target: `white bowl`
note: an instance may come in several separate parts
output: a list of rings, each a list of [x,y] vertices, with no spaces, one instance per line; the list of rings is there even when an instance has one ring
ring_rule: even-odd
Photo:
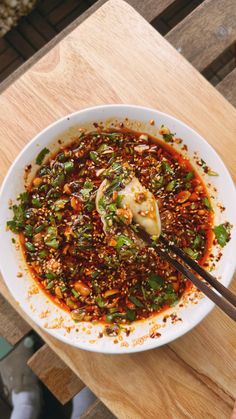
[[[40,133],[24,148],[11,167],[1,189],[0,198],[0,241],[1,245],[0,258],[0,266],[5,281],[13,296],[27,314],[39,326],[58,339],[76,347],[88,350],[107,353],[128,353],[141,351],[157,347],[172,341],[190,330],[195,326],[210,312],[214,305],[208,298],[198,293],[198,297],[194,296],[194,302],[189,301],[189,295],[184,296],[185,303],[184,307],[176,306],[168,310],[165,314],[176,314],[178,320],[173,322],[174,316],[170,316],[166,323],[163,323],[163,314],[141,322],[133,323],[133,329],[128,337],[124,331],[117,338],[105,336],[98,339],[99,332],[104,328],[99,324],[79,323],[75,324],[71,319],[69,314],[56,306],[38,287],[30,275],[20,251],[16,249],[11,240],[13,236],[6,228],[6,223],[12,215],[8,205],[10,198],[14,201],[19,193],[23,191],[24,182],[23,177],[25,166],[31,164],[35,170],[34,161],[39,151],[46,146],[52,151],[58,148],[58,136],[66,143],[80,126],[92,127],[92,123],[96,121],[103,121],[109,123],[115,120],[124,121],[127,117],[131,127],[154,134],[158,133],[158,128],[162,123],[183,140],[188,147],[188,155],[197,169],[205,179],[206,183],[211,182],[217,189],[217,195],[214,201],[223,203],[226,209],[222,214],[215,205],[216,225],[227,220],[233,225],[231,240],[223,250],[223,255],[213,274],[221,278],[222,283],[228,287],[235,268],[236,228],[236,195],[234,185],[228,171],[220,158],[214,150],[200,135],[180,121],[168,115],[155,110],[137,106],[123,105],[107,105],[82,110],[65,117],[54,123]],[[203,174],[201,169],[194,162],[193,155],[195,151],[220,176],[212,177]],[[148,123],[151,119],[155,120],[155,126]],[[19,271],[24,275],[20,278],[16,275]],[[209,193],[214,194],[212,188]]]

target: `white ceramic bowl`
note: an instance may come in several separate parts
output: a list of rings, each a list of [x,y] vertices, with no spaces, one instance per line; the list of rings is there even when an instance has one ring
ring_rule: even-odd
[[[189,296],[184,296],[185,302],[184,307],[176,306],[168,310],[168,314],[174,314],[182,320],[174,322],[169,318],[166,323],[162,322],[163,314],[147,320],[133,324],[133,329],[128,337],[123,331],[118,338],[105,336],[101,338],[97,338],[104,326],[85,323],[74,323],[68,314],[52,303],[38,287],[29,274],[25,263],[20,253],[11,242],[12,234],[6,230],[6,221],[10,219],[12,215],[8,205],[10,198],[14,201],[19,193],[23,191],[23,181],[24,167],[29,164],[33,164],[33,173],[35,158],[40,150],[46,146],[52,151],[58,148],[58,136],[66,143],[80,126],[92,127],[92,123],[96,121],[106,121],[108,124],[115,120],[124,121],[127,117],[131,127],[154,134],[158,133],[158,128],[162,123],[183,140],[188,147],[188,156],[193,157],[193,153],[197,151],[200,157],[205,160],[212,169],[218,172],[219,176],[215,178],[204,175],[208,184],[209,180],[218,190],[215,200],[223,203],[226,208],[222,215],[215,204],[216,218],[216,225],[227,220],[233,224],[232,239],[223,250],[223,255],[213,274],[221,278],[222,283],[228,287],[235,268],[236,228],[236,197],[234,185],[228,171],[220,158],[214,150],[200,135],[180,121],[168,115],[152,109],[127,105],[108,105],[86,109],[65,117],[54,123],[37,135],[22,151],[11,167],[1,189],[0,200],[0,241],[1,245],[0,258],[0,265],[3,276],[8,287],[13,296],[27,314],[32,318],[35,323],[53,336],[76,347],[88,350],[107,353],[127,353],[141,351],[157,347],[167,343],[179,337],[193,328],[210,312],[214,305],[209,299],[201,295],[197,299],[198,303],[187,302]],[[20,278],[16,275],[19,271],[24,275]],[[202,170],[191,160],[199,172]],[[152,118],[155,122],[154,126],[149,123]]]

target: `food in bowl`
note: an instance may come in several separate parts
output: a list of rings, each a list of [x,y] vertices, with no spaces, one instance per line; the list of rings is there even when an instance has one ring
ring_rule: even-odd
[[[188,158],[174,148],[173,144],[178,141],[167,127],[162,126],[160,132],[164,141],[159,140],[148,134],[120,128],[106,130],[98,126],[93,132],[84,132],[46,161],[48,149],[44,148],[35,160],[40,167],[32,181],[25,191],[19,195],[17,204],[12,205],[14,216],[7,224],[8,228],[19,235],[24,256],[31,273],[39,285],[56,304],[70,312],[74,321],[85,321],[126,324],[149,318],[168,309],[179,301],[183,295],[191,287],[191,283],[155,252],[155,244],[157,237],[153,234],[153,246],[140,245],[137,235],[140,217],[147,220],[150,214],[141,207],[140,212],[136,207],[136,217],[131,211],[125,190],[126,186],[135,179],[133,191],[137,205],[143,205],[149,193],[156,198],[163,232],[190,256],[206,268],[209,264],[211,250],[214,236],[213,231],[214,214],[210,198],[204,182]],[[229,225],[223,224],[217,227],[221,232],[219,240],[224,244],[230,239]],[[204,169],[212,176],[218,175],[205,165]],[[97,194],[101,184],[105,185],[102,196]],[[107,229],[113,234],[105,234],[104,222]],[[216,238],[220,235],[215,231]]]
[[[16,217],[6,230],[6,222],[12,219],[12,207],[21,203],[17,198],[24,190],[25,183],[28,190],[37,172],[58,154],[61,148],[70,148],[73,141],[78,142],[81,134],[101,131],[114,133],[120,129],[134,130],[139,137],[144,133],[154,140],[152,136],[158,137],[162,145],[180,151],[182,157],[190,161],[195,173],[200,176],[213,210],[213,244],[209,255],[203,263],[225,286],[229,285],[235,267],[236,225],[236,209],[235,188],[231,178],[221,159],[209,144],[196,132],[182,122],[159,111],[138,106],[124,105],[104,105],[78,111],[55,122],[46,128],[27,144],[12,165],[3,183],[0,194],[0,238],[2,245],[0,255],[0,265],[4,280],[12,295],[23,310],[35,323],[52,336],[66,343],[85,350],[107,353],[130,353],[158,347],[174,340],[195,327],[213,308],[214,304],[194,287],[180,281],[180,285],[185,288],[181,296],[175,292],[177,299],[168,306],[163,304],[159,311],[154,310],[139,322],[113,316],[112,322],[95,320],[85,321],[72,320],[71,314],[73,309],[62,307],[61,300],[55,296],[51,297],[50,289],[45,291],[38,280],[33,278],[32,272],[21,251],[25,247],[19,244],[19,236],[24,236],[24,227],[25,219],[21,218],[22,210],[13,209]],[[105,181],[98,172],[94,178],[98,182],[94,190],[96,197],[99,186]],[[101,217],[98,213],[104,241],[108,239]],[[158,200],[163,230],[165,229],[164,208],[161,208]],[[145,154],[140,154],[139,160],[144,171]],[[145,173],[142,181],[139,174],[138,179],[143,189],[145,186]],[[233,225],[230,242],[226,245],[229,235],[229,225]],[[29,207],[23,197],[22,208]],[[164,185],[160,187],[159,195],[164,194]],[[162,131],[162,123],[170,132]],[[88,155],[91,164],[98,168]],[[153,289],[147,284],[148,292]],[[133,310],[139,315],[139,308]],[[203,256],[200,248],[199,258]],[[16,233],[9,231],[10,226]],[[65,208],[70,208],[68,202]],[[22,229],[19,235],[17,229]],[[173,137],[170,133],[177,133]],[[27,241],[32,242],[32,237]],[[171,207],[171,201],[167,204]],[[164,141],[169,141],[166,145]]]

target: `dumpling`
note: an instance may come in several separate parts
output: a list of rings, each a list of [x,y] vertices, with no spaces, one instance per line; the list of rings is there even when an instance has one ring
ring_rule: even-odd
[[[161,233],[161,224],[158,206],[155,198],[153,194],[141,184],[139,180],[135,176],[124,188],[117,193],[123,197],[121,201],[121,207],[129,208],[132,212],[133,216],[133,220],[137,223],[151,236],[155,236],[159,237]]]
[[[134,222],[138,224],[143,229],[151,236],[159,237],[161,233],[161,224],[159,212],[157,203],[155,198],[153,194],[143,186],[137,178],[134,176],[126,183],[125,187],[117,191],[118,195],[123,198],[120,201],[120,208],[123,208],[132,212],[132,218]],[[104,226],[106,231],[106,223],[105,219],[106,215],[106,210],[99,205],[99,203],[104,196],[105,191],[107,190],[110,184],[106,178],[101,184],[97,192],[96,199],[96,206],[97,210],[101,216]]]

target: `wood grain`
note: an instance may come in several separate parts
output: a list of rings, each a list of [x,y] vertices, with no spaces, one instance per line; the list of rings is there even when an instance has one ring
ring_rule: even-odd
[[[236,69],[235,69],[225,77],[217,86],[217,90],[224,95],[229,102],[234,106],[236,107]]]
[[[86,19],[104,4],[108,1],[106,0],[98,0],[93,5],[58,34],[57,35],[53,27],[47,22],[42,17],[37,11],[33,11],[28,18],[28,19],[43,36],[50,41],[32,56],[22,65],[14,70],[14,68],[12,69],[13,73],[5,79],[6,76],[2,77],[3,82],[0,85],[0,93],[3,91],[35,63],[55,46],[61,40]],[[157,0],[159,1],[149,0],[148,7],[144,6],[147,4],[140,0],[129,0],[130,4],[149,21],[153,20],[155,16],[162,13],[169,6],[174,3],[175,0]],[[60,0],[51,0],[50,3],[46,2],[40,2],[40,11],[44,14],[46,14],[60,3],[63,1]],[[1,51],[1,40],[0,41],[0,53]]]
[[[100,400],[96,400],[88,410],[80,416],[80,419],[115,419],[115,417]]]
[[[28,323],[26,323],[23,319],[5,299],[0,293],[0,336],[7,340],[11,345],[14,345],[22,339],[31,329]]]
[[[44,384],[52,393],[58,400],[62,404],[64,404],[71,400],[81,389],[85,387],[84,383],[80,380],[64,362],[52,351],[48,345],[44,345],[28,360],[27,364]]]
[[[0,55],[0,71],[1,71],[5,68],[11,63],[19,56],[18,54],[13,48],[9,47],[1,54]]]
[[[6,39],[9,43],[14,45],[14,47],[24,59],[28,59],[30,57],[34,54],[35,50],[29,42],[20,34],[16,28],[13,28],[12,30],[8,32],[5,36]]]
[[[56,34],[56,32],[54,28],[47,22],[45,18],[43,18],[37,10],[34,10],[27,18],[27,19],[30,23],[47,41],[52,39]]]
[[[111,0],[71,33],[3,93],[0,98],[0,176],[1,180],[20,149],[36,134],[54,120],[68,113],[88,106],[105,103],[133,103],[153,107],[176,116],[197,130],[220,154],[236,181],[236,111],[194,68],[143,19],[127,4],[119,0]],[[48,344],[63,360],[119,418],[156,418],[157,413],[162,418],[223,418],[229,418],[235,396],[236,356],[236,336],[233,322],[215,309],[207,319],[190,333],[167,347],[135,355],[113,356],[90,353],[72,348],[55,340],[34,326]],[[0,291],[15,305],[4,284],[0,281]]]
[[[200,72],[210,64],[228,47],[236,40],[236,13],[235,0],[206,0],[189,15],[166,35],[166,39],[185,56]]]
[[[187,418],[202,419],[203,414],[207,417],[217,419],[229,419],[234,400],[220,397],[217,393],[196,377],[192,368],[187,366],[169,347],[165,347],[142,353],[130,355],[111,356],[83,351],[73,348],[50,337],[40,329],[34,326],[37,331],[57,354],[62,358],[68,366],[88,384],[90,388],[107,406],[119,419],[135,418],[140,419],[156,419],[156,414],[165,419],[180,419]],[[3,282],[0,282],[0,290],[13,305],[13,299]],[[33,326],[32,320],[28,319],[29,323]],[[18,305],[17,311],[22,312]]]
[[[9,72],[13,72],[17,69],[18,69],[20,65],[24,62],[23,58],[19,56],[18,58],[17,58],[8,65],[2,72],[1,70],[0,78],[0,82],[3,80],[5,81],[5,79],[9,73]],[[1,83],[0,83],[0,85],[4,83]]]
[[[231,330],[230,334],[228,326],[229,325],[228,318],[216,307],[211,314],[199,325],[190,333],[170,344],[171,349],[189,366],[194,370],[194,374],[210,388],[226,400],[230,401],[230,397],[236,398],[236,380],[232,378],[232,370],[235,375],[236,369],[234,360],[236,356],[236,344],[235,325],[230,320]],[[231,284],[231,290],[236,294],[236,273]],[[222,386],[221,376],[224,376],[224,385]],[[229,353],[233,356],[229,359],[228,355]],[[206,372],[206,364],[207,366],[207,375]]]
[[[149,22],[153,20],[158,16],[171,5],[176,1],[174,0],[157,0],[159,1],[153,0],[144,0],[146,1],[140,0],[128,0],[128,3],[133,7]]]

